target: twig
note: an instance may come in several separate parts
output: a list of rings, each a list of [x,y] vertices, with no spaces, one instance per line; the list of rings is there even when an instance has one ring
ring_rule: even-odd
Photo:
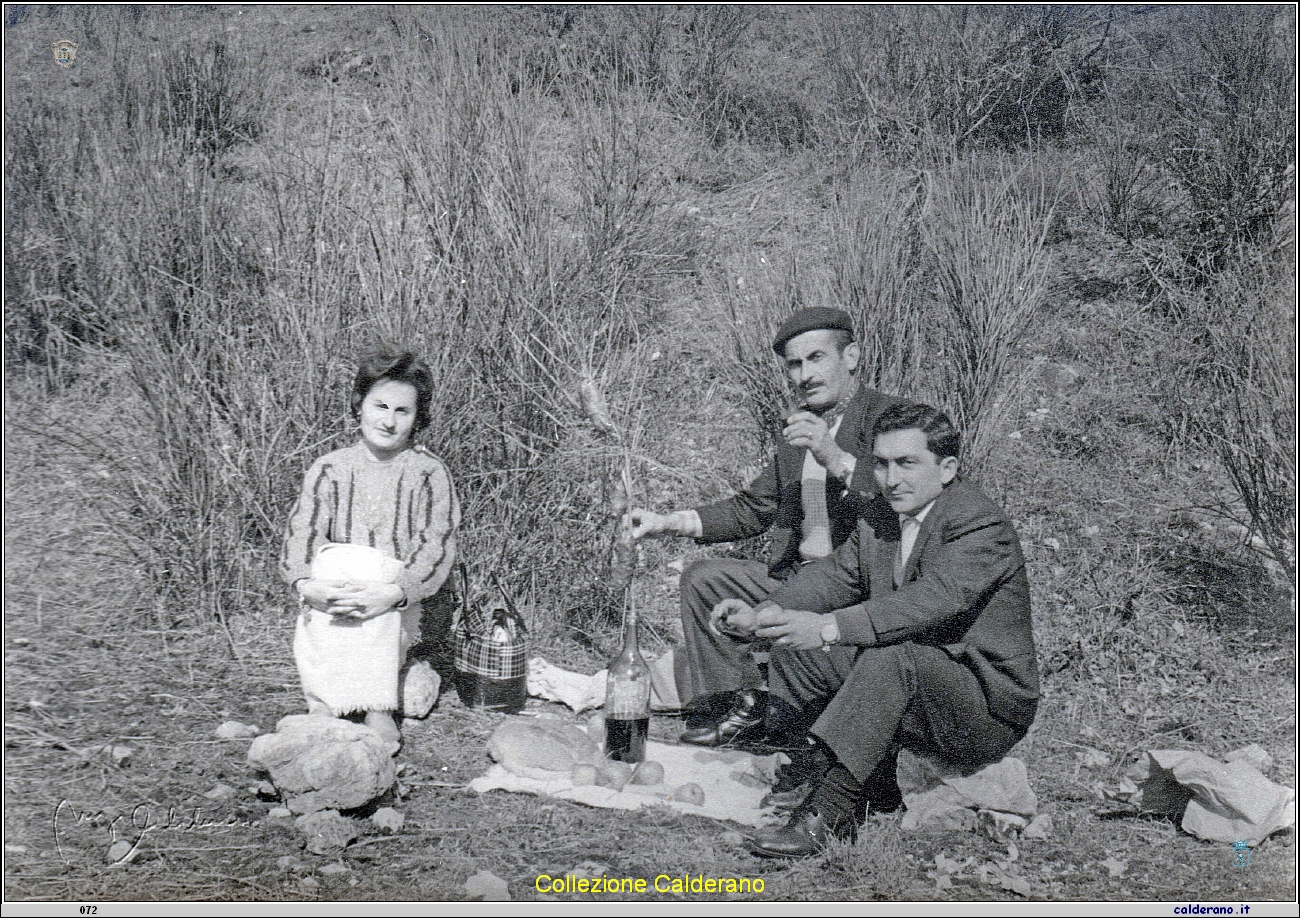
[[[66,741],[46,732],[27,725],[5,722],[4,726],[6,730],[19,730],[44,740],[44,743],[26,743],[39,748],[59,748],[72,753],[85,760],[91,760],[91,756],[86,752],[75,747]],[[17,742],[17,739],[7,739],[6,746],[10,742]]]
[[[371,845],[390,841],[401,840],[405,840],[402,834],[394,834],[396,835],[380,836],[371,838],[349,845],[346,851],[353,851]]]
[[[215,615],[231,649],[231,651],[238,664],[242,674],[246,677],[249,675],[243,660],[236,646],[233,638],[227,626],[224,613],[218,607],[215,611]]]

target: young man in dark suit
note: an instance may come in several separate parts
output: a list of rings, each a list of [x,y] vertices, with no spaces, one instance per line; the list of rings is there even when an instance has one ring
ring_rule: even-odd
[[[760,688],[764,679],[747,646],[707,626],[712,609],[725,598],[758,603],[803,565],[829,554],[853,533],[857,518],[876,495],[876,485],[868,467],[871,428],[882,411],[900,400],[858,385],[859,352],[850,316],[840,309],[816,307],[796,311],[778,330],[772,348],[782,358],[797,409],[788,416],[775,453],[756,479],[736,496],[702,508],[659,514],[638,508],[630,514],[634,537],[680,535],[711,543],[740,540],[768,532],[772,541],[767,563],[729,559],[699,561],[685,572],[680,585],[685,644],[677,672],[679,695],[704,717],[682,735],[682,742],[707,746],[725,745],[762,735],[766,700]],[[709,717],[709,701],[732,700],[731,709],[716,705]]]
[[[862,801],[898,794],[893,772],[898,748],[941,759],[968,774],[1002,757],[1027,732],[1037,710],[1038,678],[1025,565],[1017,535],[1002,511],[973,484],[959,480],[959,435],[943,412],[921,404],[885,410],[874,426],[873,465],[881,496],[859,521],[854,536],[830,557],[806,567],[754,609],[741,602],[720,603],[710,620],[714,628],[771,642],[770,685],[774,697],[809,724],[823,765],[809,795],[784,826],[760,831],[751,841],[752,851],[763,856],[798,857],[821,851],[830,836],[850,837],[857,829]]]

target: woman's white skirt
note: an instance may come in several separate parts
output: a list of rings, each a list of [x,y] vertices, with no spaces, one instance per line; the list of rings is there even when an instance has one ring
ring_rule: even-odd
[[[420,604],[362,620],[320,612],[303,603],[296,625],[293,650],[307,700],[317,700],[327,705],[335,717],[358,711],[390,711],[398,708],[399,673],[408,649],[419,640]],[[366,546],[327,544],[318,553],[312,564],[312,579],[382,583],[394,583],[403,571],[400,562]]]

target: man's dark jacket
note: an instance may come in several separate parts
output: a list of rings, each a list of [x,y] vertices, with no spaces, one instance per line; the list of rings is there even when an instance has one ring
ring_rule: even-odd
[[[802,539],[802,472],[806,450],[785,443],[778,431],[775,455],[749,486],[729,499],[697,509],[702,523],[702,542],[710,543],[751,538],[770,530],[769,574],[781,580],[799,567],[799,546]],[[877,417],[887,408],[903,400],[866,388],[860,388],[847,406],[835,438],[837,445],[857,458],[857,465],[849,487],[827,474],[827,504],[832,546],[838,548],[853,533],[858,516],[867,509],[877,492],[872,467],[872,434]]]
[[[898,517],[883,497],[873,501],[850,539],[831,556],[806,567],[767,598],[784,608],[835,613],[843,644],[878,646],[910,642],[941,647],[950,657],[971,669],[981,683],[990,713],[1002,721],[1027,729],[1033,720],[1039,692],[1039,680],[1031,622],[1029,588],[1018,536],[1000,508],[971,483],[956,481],[947,486],[924,519],[898,588],[893,587],[893,568],[901,537]]]

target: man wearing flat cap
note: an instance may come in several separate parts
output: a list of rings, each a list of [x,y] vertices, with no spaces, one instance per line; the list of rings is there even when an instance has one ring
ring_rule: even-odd
[[[768,563],[730,559],[701,560],[686,570],[681,579],[681,602],[685,647],[678,664],[677,687],[690,715],[682,743],[718,747],[761,737],[767,703],[763,676],[746,640],[729,637],[712,617],[716,606],[731,598],[757,605],[805,564],[828,556],[854,533],[857,519],[878,492],[871,467],[871,434],[878,415],[901,400],[858,385],[860,353],[849,314],[840,309],[817,307],[798,310],[778,328],[772,347],[783,363],[797,409],[786,417],[778,448],[754,481],[737,495],[709,506],[660,514],[637,508],[630,514],[634,538],[674,534],[713,544],[770,534]]]

